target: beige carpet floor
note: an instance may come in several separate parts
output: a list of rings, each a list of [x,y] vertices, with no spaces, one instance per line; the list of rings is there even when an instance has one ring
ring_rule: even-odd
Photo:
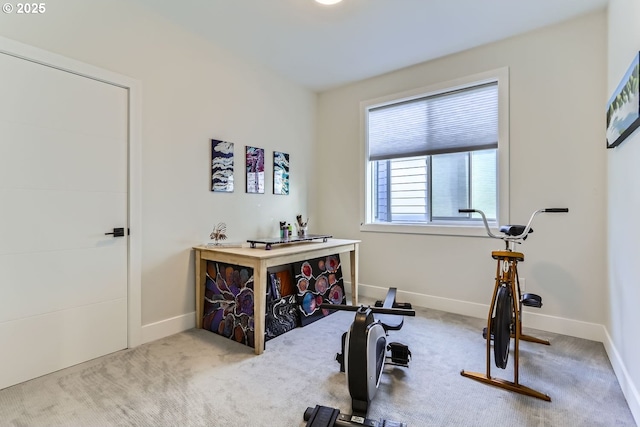
[[[271,340],[262,356],[255,356],[251,349],[203,330],[191,330],[131,349],[122,351],[8,388],[0,391],[0,426],[247,426],[304,427],[303,414],[306,408],[317,404],[335,407],[348,414],[351,404],[344,376],[333,358],[340,348],[340,338],[351,322],[354,313],[338,312],[329,317]],[[520,383],[551,395],[552,402],[546,402],[482,384],[459,375],[462,369],[483,372],[485,368],[485,345],[481,333],[483,320],[418,308],[416,318],[406,318],[404,329],[391,333],[390,340],[409,344],[413,357],[409,368],[387,367],[369,413],[370,418],[384,418],[405,422],[410,426],[636,426],[601,343],[537,331],[525,331],[552,341],[551,347],[523,342],[521,346]],[[512,380],[511,360],[506,370],[494,369],[494,375]]]

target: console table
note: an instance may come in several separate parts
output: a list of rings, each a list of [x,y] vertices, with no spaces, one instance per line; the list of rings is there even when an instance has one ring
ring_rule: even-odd
[[[347,240],[330,238],[325,242],[308,241],[278,245],[271,249],[243,247],[239,248],[230,248],[210,246],[194,246],[195,254],[196,303],[196,328],[202,328],[206,277],[206,261],[214,261],[253,268],[254,274],[254,323],[255,345],[254,350],[256,354],[262,354],[264,350],[265,336],[265,322],[267,274],[267,268],[337,254],[349,252],[350,256],[350,272],[352,301],[353,305],[358,305],[358,260],[359,240]]]

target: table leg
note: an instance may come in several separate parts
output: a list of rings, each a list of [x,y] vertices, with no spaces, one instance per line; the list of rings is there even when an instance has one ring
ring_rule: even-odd
[[[254,270],[254,342],[255,346],[254,351],[258,356],[264,352],[265,338],[265,326],[266,304],[266,286],[267,270],[265,262],[261,262]]]
[[[196,287],[196,327],[200,330],[203,326],[203,317],[204,301],[206,278],[206,261],[201,258],[201,250],[195,250],[195,278],[197,286]]]

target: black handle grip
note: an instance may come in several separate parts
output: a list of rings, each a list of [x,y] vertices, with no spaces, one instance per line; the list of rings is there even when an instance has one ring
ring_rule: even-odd
[[[358,306],[335,304],[327,303],[323,303],[318,306],[324,309],[346,311],[358,311],[360,308],[369,309],[376,314],[400,315],[409,316],[415,316],[416,314],[415,310],[411,309],[387,308],[379,307],[361,306],[363,305]]]
[[[548,208],[544,209],[545,214],[546,213],[565,213],[569,212],[569,209],[567,208]]]
[[[474,209],[458,209],[458,212],[461,213],[473,213],[477,211]]]

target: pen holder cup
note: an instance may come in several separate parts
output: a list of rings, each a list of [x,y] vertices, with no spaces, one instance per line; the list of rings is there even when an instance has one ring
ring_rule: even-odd
[[[308,234],[308,227],[307,225],[303,226],[300,226],[296,224],[297,230],[297,236],[300,237],[306,237]]]

